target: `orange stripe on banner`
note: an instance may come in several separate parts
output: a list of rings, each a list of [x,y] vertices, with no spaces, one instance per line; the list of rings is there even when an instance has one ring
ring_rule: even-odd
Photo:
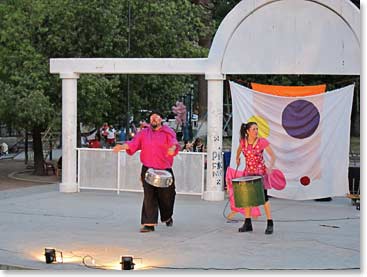
[[[264,93],[273,95],[284,96],[306,96],[324,93],[326,90],[326,84],[317,85],[313,86],[285,86],[271,85],[267,85],[256,83],[251,83],[251,86],[253,90]]]

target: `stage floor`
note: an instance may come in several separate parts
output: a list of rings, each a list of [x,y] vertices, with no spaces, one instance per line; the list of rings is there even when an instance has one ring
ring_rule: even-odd
[[[270,272],[274,270],[345,270],[360,271],[360,213],[351,203],[351,199],[335,197],[330,202],[302,201],[293,201],[270,198],[275,230],[272,235],[265,235],[266,219],[262,208],[263,215],[253,222],[254,231],[250,233],[239,233],[238,228],[242,225],[243,215],[237,214],[234,218],[239,222],[227,222],[223,215],[229,213],[229,207],[226,200],[217,202],[205,201],[196,196],[177,195],[174,214],[174,227],[167,227],[161,223],[156,227],[156,232],[139,233],[142,193],[120,193],[97,191],[83,191],[79,193],[66,194],[58,192],[58,184],[53,184],[4,191],[0,191],[0,261],[1,269],[9,269],[9,266],[46,270],[81,270],[96,271],[93,266],[114,270],[121,270],[120,256],[134,256],[135,270],[156,271],[175,271],[217,269],[239,271],[254,270],[262,272]],[[49,264],[44,263],[44,247],[50,247],[63,252],[63,263]]]

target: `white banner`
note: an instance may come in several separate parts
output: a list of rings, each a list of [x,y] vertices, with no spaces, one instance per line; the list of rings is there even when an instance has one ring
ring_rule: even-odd
[[[350,141],[350,123],[354,85],[312,96],[290,97],[277,96],[260,93],[230,81],[233,111],[233,126],[231,167],[236,168],[235,155],[239,142],[239,132],[241,123],[253,121],[257,122],[259,127],[259,136],[267,138],[277,158],[274,168],[281,170],[286,178],[287,184],[285,188],[279,191],[272,189],[268,191],[269,195],[280,198],[299,200],[305,200],[336,196],[344,196],[349,192],[348,185],[349,149]],[[242,155],[240,169],[244,169],[244,158]],[[264,151],[266,163],[268,158]]]

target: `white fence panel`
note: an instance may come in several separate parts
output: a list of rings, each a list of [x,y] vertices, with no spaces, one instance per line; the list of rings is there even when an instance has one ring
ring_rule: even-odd
[[[176,190],[177,193],[190,194],[195,194],[200,195],[203,193],[204,177],[205,172],[204,170],[205,154],[203,153],[180,152],[175,158],[173,166],[173,171],[175,176]]]
[[[120,189],[123,191],[143,191],[142,185],[140,179],[141,168],[142,166],[140,160],[140,151],[136,153],[136,154],[132,156],[128,155],[125,151],[121,151],[123,152],[120,152],[121,157],[125,157],[126,161],[126,165],[121,165],[120,168],[121,175],[120,184]]]
[[[117,154],[109,149],[96,149],[80,148],[78,154],[79,159],[78,166],[78,189],[85,189],[107,190],[126,191],[143,191],[140,179],[141,165],[139,152],[132,156],[128,155],[123,150]],[[202,153],[180,152],[174,159],[173,171],[175,176],[176,190],[177,194],[203,195],[205,178],[205,173],[204,166],[206,153]]]
[[[117,190],[118,164],[118,155],[114,153],[110,150],[100,149],[91,149],[83,148],[77,150],[79,151],[78,174],[79,178],[78,183],[79,189],[94,189],[113,190]]]

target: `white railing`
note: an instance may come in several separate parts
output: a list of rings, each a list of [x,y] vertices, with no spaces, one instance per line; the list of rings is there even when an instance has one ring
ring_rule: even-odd
[[[140,157],[140,151],[132,156],[127,155],[124,150],[116,154],[111,149],[100,149],[78,148],[78,192],[82,189],[107,190],[117,191],[115,192],[126,191],[141,192],[143,191],[140,179],[141,166]],[[180,152],[174,159],[173,171],[175,176],[176,191],[178,194],[197,195],[203,196],[205,180],[205,163],[206,153],[186,152]]]

